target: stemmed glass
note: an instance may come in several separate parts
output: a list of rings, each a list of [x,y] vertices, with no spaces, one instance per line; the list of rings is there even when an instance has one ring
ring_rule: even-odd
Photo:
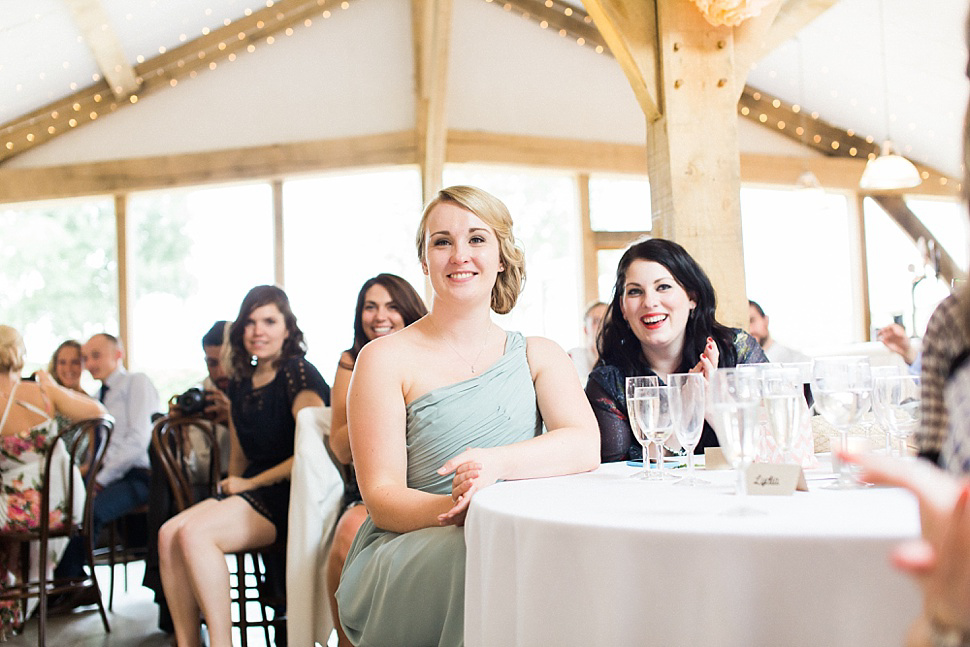
[[[875,421],[884,434],[885,446],[885,453],[887,456],[892,455],[893,451],[892,441],[893,437],[890,428],[890,423],[887,417],[887,409],[881,402],[877,400],[875,391],[878,380],[883,377],[893,377],[901,375],[899,368],[896,366],[876,366],[870,368],[873,382],[873,390],[872,410]]]
[[[711,482],[695,477],[694,460],[694,450],[700,439],[703,430],[705,410],[706,388],[706,381],[702,373],[683,373],[681,374],[670,374],[667,381],[670,395],[674,429],[677,439],[686,450],[688,471],[687,476],[678,481],[676,485],[696,486],[709,484]]]
[[[673,421],[671,408],[670,387],[664,386],[636,387],[633,400],[635,422],[639,430],[638,441],[641,435],[648,442],[653,442],[657,447],[657,468],[654,475],[650,474],[642,478],[654,480],[662,480],[674,477],[662,470],[663,452],[663,444],[669,437],[673,431]],[[648,466],[648,448],[644,446],[644,464]]]
[[[920,421],[920,377],[911,375],[898,375],[894,376],[881,376],[873,379],[873,409],[880,412],[889,433],[905,447],[905,442],[916,430]]]
[[[762,372],[763,400],[767,414],[769,429],[776,444],[782,453],[782,459],[785,464],[793,461],[792,448],[801,421],[803,385],[799,371],[795,368],[771,367]]]
[[[635,393],[635,389],[645,387],[654,386],[659,386],[659,379],[655,376],[634,376],[625,378],[625,398],[628,418],[632,433],[643,448],[643,471],[633,475],[634,478],[651,479],[656,477],[649,473],[649,460],[647,450],[649,443],[642,435],[636,424],[635,417],[635,412],[632,403]]]
[[[813,389],[816,409],[825,419],[839,431],[842,450],[846,452],[848,445],[848,430],[851,425],[859,421],[869,409],[872,392],[872,381],[869,361],[867,357],[836,357],[816,358],[813,369]],[[838,480],[825,488],[832,489],[853,489],[867,486],[853,479],[846,461],[840,461]]]
[[[710,381],[710,395],[711,409],[714,419],[714,428],[725,457],[736,471],[739,506],[732,512],[736,514],[757,514],[761,512],[746,506],[746,472],[756,452],[756,431],[758,426],[760,391],[757,373],[730,368],[720,368],[712,374]]]

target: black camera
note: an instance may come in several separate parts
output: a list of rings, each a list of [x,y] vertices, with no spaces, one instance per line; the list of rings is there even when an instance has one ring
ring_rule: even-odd
[[[203,413],[208,402],[204,391],[198,387],[193,387],[177,397],[174,404],[180,413],[185,416]]]

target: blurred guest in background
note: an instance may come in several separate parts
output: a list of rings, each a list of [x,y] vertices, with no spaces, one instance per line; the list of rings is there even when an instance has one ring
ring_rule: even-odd
[[[768,361],[775,363],[784,363],[807,362],[812,361],[807,355],[779,343],[773,339],[769,331],[769,318],[757,302],[749,300],[749,327],[748,332],[757,339]]]
[[[346,395],[358,353],[368,342],[401,330],[427,314],[427,310],[419,295],[407,281],[393,274],[382,273],[366,281],[359,292],[355,312],[353,345],[341,354],[332,388],[332,419],[329,440],[332,452],[343,463],[348,466],[345,475],[347,486],[344,503],[346,508],[337,525],[327,563],[327,578],[328,594],[338,635],[338,644],[344,647],[350,644],[339,623],[335,595],[344,562],[356,534],[367,515],[366,507],[362,503],[353,468],[347,424]]]
[[[167,521],[159,532],[158,546],[163,587],[173,621],[176,641],[182,647],[199,647],[201,640],[200,614],[205,617],[210,647],[231,647],[230,591],[225,554],[286,543],[291,471],[293,462],[296,416],[302,408],[330,404],[330,389],[315,367],[305,360],[306,344],[286,294],[277,287],[265,285],[253,288],[244,298],[237,317],[229,329],[230,359],[230,449],[229,476],[220,483],[221,496],[200,502]]]
[[[767,361],[757,341],[745,331],[726,327],[715,320],[716,297],[712,284],[704,271],[682,246],[669,240],[655,238],[633,244],[625,251],[618,265],[614,292],[599,340],[600,363],[591,373],[586,389],[600,428],[602,462],[642,459],[642,448],[633,435],[627,415],[625,388],[625,377],[656,375],[663,385],[670,373],[702,372],[708,379],[716,368]],[[719,445],[713,429],[706,423],[696,451],[702,454],[705,447]]]
[[[144,373],[128,373],[121,362],[123,355],[122,343],[113,335],[101,333],[91,337],[82,348],[83,365],[95,379],[102,382],[98,397],[115,420],[115,427],[105,454],[102,467],[96,478],[93,509],[92,536],[96,538],[103,526],[147,502],[148,498],[150,475],[148,451],[151,436],[152,416],[159,410],[159,399],[156,389]],[[77,577],[83,574],[84,548],[79,537],[71,541],[55,573],[60,577]],[[86,589],[58,601],[54,605],[60,609],[92,603],[91,589]]]
[[[51,451],[50,523],[57,526],[63,521],[71,468],[56,461],[59,451],[65,464],[69,461],[61,443],[54,444],[58,431],[55,416],[74,421],[101,416],[106,409],[94,399],[57,384],[45,370],[37,371],[35,382],[20,380],[26,351],[22,337],[14,328],[0,324],[0,477],[4,486],[0,490],[0,530],[36,530],[40,523],[40,499],[45,461]],[[0,590],[20,570],[16,565],[19,552],[14,546],[0,545]],[[0,602],[0,638],[7,636],[19,617],[19,602],[15,600]],[[56,538],[49,541],[49,550],[54,557],[48,562],[51,570],[67,546],[67,538]],[[74,509],[79,511],[83,505],[84,489],[76,487]],[[32,564],[31,569],[36,578],[38,565]]]
[[[81,345],[77,340],[70,339],[61,343],[54,352],[49,364],[48,372],[59,385],[72,390],[83,393],[81,385],[82,359]]]
[[[908,372],[913,375],[920,375],[922,362],[921,354],[906,332],[903,326],[895,322],[878,330],[877,338],[888,349],[902,358],[908,367]]]
[[[567,351],[579,375],[581,383],[585,384],[590,372],[596,364],[599,358],[596,344],[608,306],[604,302],[596,301],[587,308],[584,317],[584,345]]]

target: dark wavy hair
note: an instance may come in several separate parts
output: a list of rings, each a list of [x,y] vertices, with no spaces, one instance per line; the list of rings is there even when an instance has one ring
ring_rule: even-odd
[[[364,330],[362,322],[362,315],[367,291],[376,284],[385,288],[401,316],[406,327],[427,314],[427,309],[421,298],[408,281],[396,275],[388,273],[382,273],[369,279],[364,283],[359,292],[356,305],[354,323],[354,343],[347,351],[353,361],[348,367],[342,360],[340,365],[349,370],[352,370],[357,357],[364,345],[370,341]]]
[[[255,309],[268,304],[275,304],[282,314],[289,334],[283,344],[280,356],[274,363],[274,369],[284,361],[294,357],[304,357],[307,349],[302,330],[298,326],[287,296],[283,290],[275,286],[261,285],[251,289],[243,299],[238,315],[229,327],[230,367],[232,375],[235,379],[250,378],[255,370],[250,361],[250,357],[246,351],[243,342],[244,331],[248,318]]]
[[[719,367],[735,366],[737,362],[733,330],[715,321],[716,295],[710,280],[704,271],[682,246],[670,240],[655,238],[635,243],[625,251],[618,264],[613,294],[597,344],[601,362],[619,367],[626,375],[635,375],[641,370],[644,360],[640,343],[623,317],[621,306],[628,268],[636,260],[652,261],[664,266],[696,305],[687,319],[683,352],[677,372],[686,372],[696,364],[707,342],[707,337],[713,338],[720,352]]]

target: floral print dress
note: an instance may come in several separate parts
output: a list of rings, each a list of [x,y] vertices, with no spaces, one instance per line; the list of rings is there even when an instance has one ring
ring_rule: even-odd
[[[0,435],[0,531],[36,530],[40,525],[41,492],[43,484],[43,471],[48,452],[52,450],[50,489],[50,526],[54,527],[62,525],[66,513],[69,479],[76,478],[74,509],[78,518],[83,511],[84,491],[79,470],[73,465],[63,444],[55,441],[58,429],[56,420],[30,403],[14,400],[15,386],[0,420],[1,430],[13,403],[48,419],[20,433]],[[7,637],[22,621],[20,604],[15,600],[0,601],[0,639]],[[56,538],[49,541],[47,569],[49,578],[67,546],[67,538]],[[30,569],[32,578],[37,578],[39,566],[39,542],[30,542]],[[9,563],[0,563],[0,590],[15,581],[15,575],[8,569]],[[38,601],[32,598],[27,610],[28,616]]]

